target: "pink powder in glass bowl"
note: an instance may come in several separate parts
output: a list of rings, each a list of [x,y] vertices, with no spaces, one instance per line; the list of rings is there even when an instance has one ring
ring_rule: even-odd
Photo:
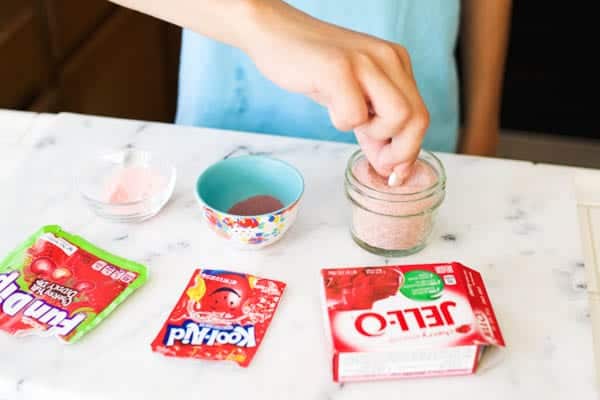
[[[346,170],[345,179],[346,194],[352,205],[351,233],[353,238],[358,245],[373,253],[390,257],[404,256],[418,252],[425,247],[433,227],[436,210],[442,203],[445,196],[445,188],[446,178],[443,166],[438,158],[430,152],[422,150],[409,178],[402,185],[395,187],[388,187],[387,178],[379,176],[371,166],[361,151],[354,153],[350,159]]]
[[[95,214],[110,220],[120,222],[141,222],[154,216],[163,208],[173,193],[176,179],[176,171],[174,165],[147,151],[127,148],[118,150],[106,150],[95,156],[90,156],[77,172],[76,181],[80,192],[86,203]]]

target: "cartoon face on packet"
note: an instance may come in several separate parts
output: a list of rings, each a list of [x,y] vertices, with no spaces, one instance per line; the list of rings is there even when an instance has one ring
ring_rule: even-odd
[[[245,275],[228,272],[213,270],[206,270],[202,272],[206,286],[206,294],[202,302],[202,308],[207,311],[228,313],[236,317],[242,315],[242,308],[250,293],[251,289],[249,280]]]
[[[243,367],[247,367],[250,363],[259,347],[278,305],[286,285],[281,282],[246,274],[220,270],[196,269],[170,315],[152,344],[152,350],[167,356],[192,358],[215,361],[232,361]]]

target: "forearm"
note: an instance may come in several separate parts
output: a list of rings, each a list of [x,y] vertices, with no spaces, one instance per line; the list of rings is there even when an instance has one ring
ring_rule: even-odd
[[[495,155],[498,139],[502,87],[511,11],[511,0],[463,0],[463,12],[461,42],[463,74],[463,92],[465,112],[461,150],[466,153],[484,155]]]
[[[302,12],[282,0],[110,0],[119,4],[168,21],[238,48],[245,52],[264,76],[283,89],[309,97],[327,108],[332,124],[341,131],[354,130],[367,157],[377,172],[386,177],[395,175],[399,184],[410,172],[419,152],[423,137],[429,125],[429,114],[415,83],[408,51],[401,45],[327,23]]]
[[[254,26],[253,15],[260,4],[264,0],[125,0],[109,0],[115,3],[155,17],[194,31],[224,43],[241,48],[245,46],[245,38],[251,37]]]

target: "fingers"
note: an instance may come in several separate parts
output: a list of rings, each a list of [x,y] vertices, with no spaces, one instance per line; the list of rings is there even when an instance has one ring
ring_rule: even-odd
[[[408,180],[411,173],[412,167],[416,164],[409,164],[403,163],[395,166],[392,173],[389,175],[387,184],[391,187],[399,186],[403,184]]]
[[[373,52],[378,64],[389,78],[396,84],[398,88],[403,88],[408,83],[414,82],[414,77],[410,58],[407,50],[403,47],[394,43],[388,42],[382,42],[374,48]]]
[[[386,168],[391,168],[396,176],[389,182],[390,186],[394,186],[402,184],[406,179],[410,173],[412,165],[418,157],[425,132],[429,123],[429,117],[426,111],[418,117],[410,121],[410,122],[402,132],[391,139],[390,143],[382,147],[378,155],[378,162]]]
[[[369,59],[365,59],[361,60],[357,68],[357,72],[358,78],[362,85],[364,91],[370,102],[374,114],[368,122],[360,127],[362,132],[374,139],[383,140],[389,139],[402,130],[405,125],[411,118],[412,108],[408,100],[403,93],[382,70]]]
[[[333,54],[328,62],[329,71],[326,82],[319,82],[318,90],[307,94],[313,99],[328,108],[331,120],[334,126],[341,131],[355,130],[357,139],[370,163],[379,174],[387,177],[395,175],[388,181],[392,184],[401,184],[410,172],[410,168],[418,156],[423,138],[429,123],[429,115],[417,88],[408,54],[403,47],[378,40],[369,54],[357,50],[351,54],[345,53]]]
[[[403,47],[394,43],[389,44],[393,47],[396,54],[400,60],[403,66],[405,71],[409,74],[410,78],[414,80],[414,74],[411,61],[410,56],[407,50]]]
[[[339,131],[350,131],[368,121],[369,116],[367,104],[363,90],[360,84],[356,78],[353,71],[352,64],[346,58],[340,57],[340,59],[332,61],[332,70],[331,78],[323,86],[323,91],[318,94],[314,94],[310,97],[316,97],[321,104],[325,104],[329,111],[330,117],[333,124]]]
[[[388,183],[393,186],[401,184],[410,173],[412,165],[418,156],[423,138],[429,123],[429,115],[416,85],[407,52],[401,46],[387,46],[382,48],[392,51],[383,51],[379,48],[380,66],[366,63],[361,65],[363,73],[359,76],[370,101],[373,105],[374,115],[369,122],[359,128],[357,137],[367,157],[377,172],[383,176],[389,176]]]
[[[383,147],[387,145],[390,141],[389,139],[385,140],[381,140],[375,139],[369,136],[362,131],[361,127],[355,129],[355,135],[360,146],[365,156],[369,162],[373,167],[378,174],[382,176],[388,176],[392,173],[392,168],[384,168],[377,162],[374,161],[378,159]]]

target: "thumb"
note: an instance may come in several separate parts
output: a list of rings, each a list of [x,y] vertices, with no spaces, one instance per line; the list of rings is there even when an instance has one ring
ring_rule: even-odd
[[[411,174],[414,163],[405,162],[398,164],[394,167],[392,172],[388,178],[388,186],[394,187],[399,186],[403,184],[407,181]]]

